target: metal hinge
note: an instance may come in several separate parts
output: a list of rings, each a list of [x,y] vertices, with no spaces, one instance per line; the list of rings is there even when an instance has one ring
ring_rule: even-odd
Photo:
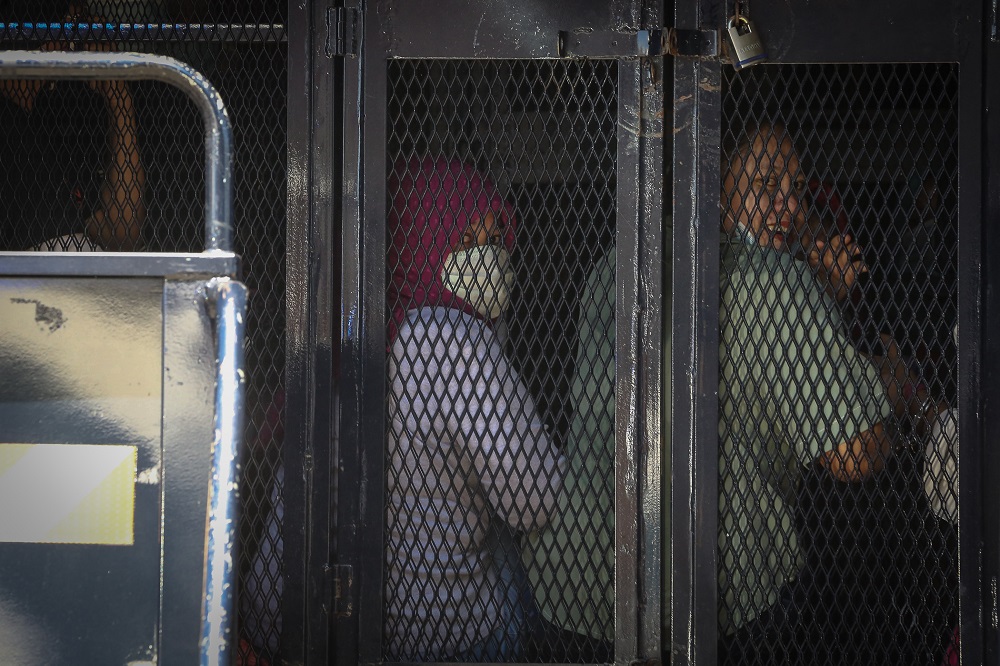
[[[360,12],[356,7],[336,7],[327,10],[327,22],[326,53],[327,57],[356,57],[358,53],[358,42],[357,37]]]
[[[346,618],[351,616],[353,612],[353,567],[349,565],[334,565],[327,570],[328,581],[332,582],[333,592],[333,618]]]

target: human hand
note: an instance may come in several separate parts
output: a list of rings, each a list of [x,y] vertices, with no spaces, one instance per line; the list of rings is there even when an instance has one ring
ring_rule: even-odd
[[[869,272],[863,258],[862,249],[849,234],[838,235],[825,239],[815,237],[806,256],[808,262],[818,274],[821,280],[825,283],[828,293],[838,301],[842,300],[851,290],[860,274]]]
[[[917,386],[918,378],[911,375],[895,341],[891,336],[883,333],[880,337],[881,345],[881,353],[870,355],[870,359],[878,369],[887,397],[892,405],[897,417],[902,418],[908,413],[913,387]]]

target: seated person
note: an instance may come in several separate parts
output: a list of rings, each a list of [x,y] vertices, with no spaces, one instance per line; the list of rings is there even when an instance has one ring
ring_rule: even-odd
[[[145,175],[138,148],[136,111],[128,85],[120,80],[69,82],[15,79],[0,79],[0,126],[4,127],[3,157],[0,161],[0,185],[6,198],[0,218],[0,251],[25,250],[135,250],[138,246],[145,214],[143,198]],[[74,4],[63,18],[69,21],[89,20],[84,8]],[[30,16],[59,20],[58,8],[46,16],[44,7],[33,7]],[[43,45],[42,50],[62,50],[69,45],[50,42]],[[107,46],[88,41],[80,45],[90,50],[103,50]]]
[[[508,304],[512,274],[508,261],[514,240],[515,214],[490,181],[460,162],[416,159],[395,165],[389,179],[390,192],[387,305],[391,313],[388,334],[388,426],[386,460],[386,520],[384,638],[388,658],[409,661],[510,661],[524,658],[529,604],[526,578],[515,544],[515,534],[544,528],[555,507],[564,474],[564,461],[546,432],[531,395],[505,356],[492,326]]]
[[[539,661],[597,663],[614,661],[615,614],[615,428],[616,263],[614,247],[596,261],[588,276],[579,304],[577,352],[570,395],[573,414],[564,451],[568,467],[557,508],[546,528],[529,535],[522,554],[544,625],[536,639]],[[666,303],[662,333],[663,364],[661,437],[662,441],[661,533],[664,541],[661,574],[662,604],[669,607],[671,573],[669,549],[670,527],[669,441],[670,433],[670,303]],[[672,243],[668,218],[665,245],[664,295],[669,299],[671,279],[669,267]],[[664,636],[669,636],[668,612],[663,613]]]
[[[804,225],[808,213],[804,197],[806,179],[789,135],[781,124],[748,128],[735,148],[723,157],[723,226],[731,242],[724,256],[721,311],[719,596],[721,629],[731,640],[738,629],[751,635],[729,641],[730,657],[738,650],[759,648],[779,640],[800,621],[796,587],[806,575],[794,518],[795,491],[802,466],[817,466],[841,483],[857,482],[882,467],[891,450],[891,439],[883,423],[891,410],[875,366],[853,348],[842,330],[838,310],[829,297],[849,288],[860,269],[853,262],[849,242],[838,241],[844,251],[825,262],[812,261],[828,281],[825,291],[809,263],[795,259],[795,231]]]
[[[837,301],[844,298],[865,268],[858,246],[846,234],[810,239],[803,248],[801,234],[807,228],[806,183],[790,135],[780,123],[747,128],[736,146],[723,156],[723,226],[731,241],[724,256],[721,312],[719,593],[724,660],[733,663],[849,663],[851,636],[844,642],[843,625],[855,626],[854,640],[873,627],[856,625],[858,617],[840,618],[836,607],[824,607],[821,592],[851,588],[881,564],[855,554],[832,570],[823,570],[807,552],[798,517],[799,486],[804,476],[816,474],[835,487],[846,488],[864,483],[885,466],[894,446],[897,416],[908,416],[925,425],[936,416],[937,405],[920,401],[898,390],[907,378],[894,344],[886,338],[884,357],[867,357],[855,348],[844,328]]]
[[[589,275],[580,301],[577,355],[569,396],[573,412],[564,452],[568,463],[562,492],[548,526],[528,536],[524,551],[524,562],[543,621],[542,631],[535,637],[540,661],[600,663],[614,661],[615,467],[615,253],[614,248],[598,260]]]

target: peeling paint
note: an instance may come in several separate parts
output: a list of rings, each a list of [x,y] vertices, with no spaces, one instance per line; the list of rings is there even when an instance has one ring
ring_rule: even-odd
[[[697,85],[701,89],[708,92],[721,92],[721,86],[717,85],[713,85],[707,82],[702,82]]]
[[[22,304],[35,304],[35,321],[43,326],[47,326],[50,333],[60,329],[67,321],[60,309],[48,306],[35,299],[11,298],[11,303]]]
[[[160,474],[158,465],[150,468],[142,470],[136,475],[136,483],[146,485],[158,485],[160,482]]]

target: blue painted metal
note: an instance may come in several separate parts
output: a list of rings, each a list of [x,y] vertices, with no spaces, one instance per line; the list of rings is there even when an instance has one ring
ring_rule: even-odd
[[[222,278],[208,282],[208,297],[215,313],[217,369],[215,396],[215,438],[212,451],[212,475],[208,489],[209,503],[204,600],[200,649],[202,666],[230,663],[234,640],[236,563],[234,556],[239,506],[238,487],[238,454],[243,431],[245,377],[243,348],[247,290],[241,283]]]
[[[201,41],[251,43],[282,43],[288,40],[286,28],[281,24],[201,23],[112,23],[8,22],[0,24],[0,39],[7,43],[14,41],[40,42],[49,40],[64,41],[80,41],[88,39],[106,39],[120,41]]]
[[[94,663],[230,663],[235,641],[235,558],[239,446],[243,430],[243,342],[247,289],[236,281],[239,260],[232,251],[232,133],[225,105],[208,80],[181,62],[165,57],[123,53],[44,53],[11,51],[0,54],[0,77],[46,79],[154,79],[179,87],[197,104],[206,127],[206,252],[189,254],[95,253],[73,255],[50,253],[0,253],[0,275],[7,276],[21,300],[30,292],[77,295],[64,302],[77,327],[97,315],[83,306],[96,299],[110,309],[106,330],[125,331],[138,320],[157,345],[161,361],[151,374],[163,397],[154,401],[152,440],[140,452],[141,481],[137,484],[136,545],[113,552],[70,545],[57,550],[43,544],[5,544],[0,553],[12,592],[0,591],[0,605],[34,603],[46,630],[41,646]],[[61,404],[81,399],[78,387],[58,381],[59,374],[35,373],[44,420],[23,407],[21,396],[13,396],[6,406],[15,416],[0,423],[0,441],[79,442],[85,435],[97,443],[138,440],[118,423],[95,414],[90,436],[75,412]],[[55,368],[76,368],[74,376],[95,371],[93,355],[57,351],[43,361]],[[134,289],[152,289],[152,307],[159,310],[161,319],[127,305]],[[96,372],[124,372],[113,349],[97,361]],[[13,350],[7,360],[22,371],[30,355]],[[53,385],[67,392],[68,400],[47,404]],[[15,563],[43,571],[34,579],[22,576]],[[8,613],[0,624],[0,632],[18,630]],[[32,584],[20,595],[12,581],[19,577]],[[130,367],[127,371],[138,378],[150,368]],[[110,340],[138,338],[122,331]],[[29,302],[47,302],[48,295]]]

